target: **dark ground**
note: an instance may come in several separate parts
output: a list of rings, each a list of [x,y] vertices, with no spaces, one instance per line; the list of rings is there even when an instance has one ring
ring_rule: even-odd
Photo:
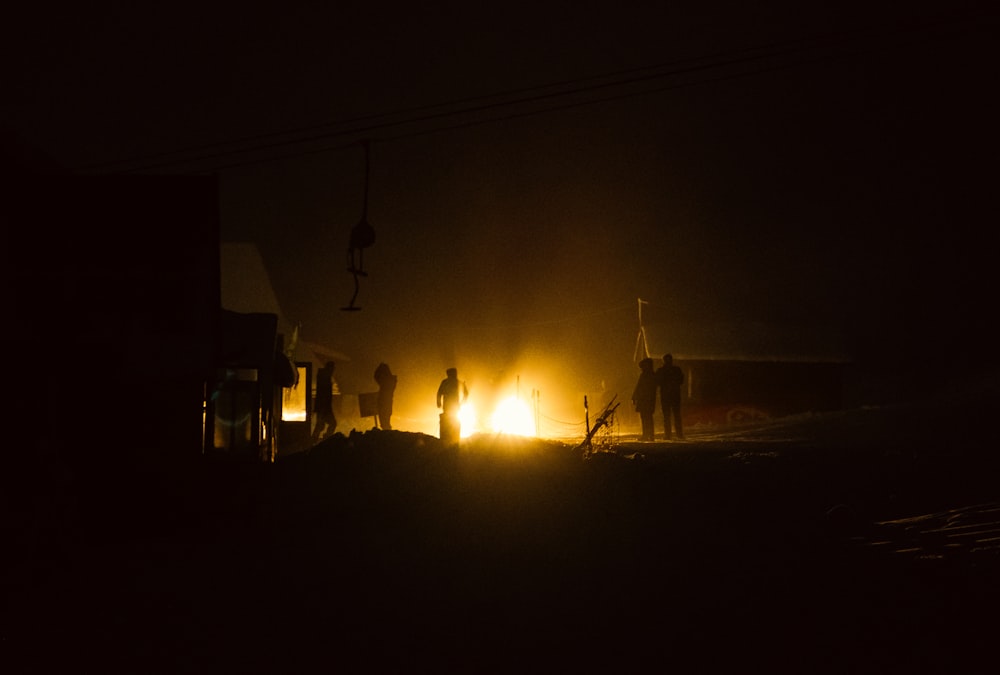
[[[4,672],[202,672],[625,671],[852,673],[992,672],[1000,595],[1000,519],[1000,460],[990,431],[997,396],[992,392],[969,400],[796,417],[756,426],[690,435],[685,443],[627,444],[587,459],[564,443],[492,437],[465,440],[457,452],[422,434],[372,431],[333,439],[271,465],[201,461],[170,473],[88,487],[50,462],[48,483],[35,496],[28,522],[8,520],[3,648],[14,666]]]

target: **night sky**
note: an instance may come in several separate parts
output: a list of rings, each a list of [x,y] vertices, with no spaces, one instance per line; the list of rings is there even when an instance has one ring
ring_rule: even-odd
[[[993,287],[997,127],[997,13],[988,3],[916,2],[894,11],[875,3],[708,2],[677,5],[658,3],[423,4],[402,10],[359,2],[250,15],[238,8],[70,8],[57,15],[27,8],[6,22],[3,120],[6,132],[78,173],[214,173],[219,176],[222,239],[257,243],[287,319],[302,324],[302,338],[322,342],[352,356],[337,372],[346,390],[369,389],[375,364],[387,360],[400,377],[400,396],[420,396],[429,407],[444,369],[455,364],[472,385],[514,380],[575,401],[577,392],[627,393],[633,381],[640,297],[649,349],[654,356],[845,359],[875,370],[921,373],[929,366],[976,372],[995,343]],[[347,241],[364,205],[365,139],[371,141],[368,217],[378,236],[366,253],[356,312],[345,312],[355,287],[347,268]]]

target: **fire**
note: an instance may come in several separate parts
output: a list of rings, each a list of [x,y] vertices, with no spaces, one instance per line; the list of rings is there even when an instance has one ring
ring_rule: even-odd
[[[476,432],[478,425],[477,417],[474,406],[470,402],[466,401],[461,406],[459,412],[459,420],[461,427],[461,437],[464,438],[469,436]]]
[[[516,397],[511,397],[502,401],[497,407],[492,416],[492,426],[493,432],[524,436],[536,436],[536,431],[534,418],[530,408],[524,401]]]
[[[537,432],[533,414],[527,403],[514,395],[500,402],[490,417],[490,429],[493,433],[523,436],[535,436]],[[479,419],[471,402],[467,402],[462,405],[459,414],[462,438],[468,437],[482,430]]]

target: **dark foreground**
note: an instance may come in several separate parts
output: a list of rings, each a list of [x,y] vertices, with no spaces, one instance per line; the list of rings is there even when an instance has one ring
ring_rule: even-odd
[[[4,651],[15,672],[247,673],[457,671],[692,672],[992,672],[1000,602],[1000,523],[1000,457],[982,425],[964,424],[933,432],[942,411],[917,407],[809,417],[670,444],[627,444],[585,460],[565,443],[477,437],[453,452],[426,435],[376,431],[336,438],[270,466],[203,461],[165,477],[151,474],[91,491],[70,476],[54,477],[35,502],[30,526],[8,528],[14,550],[5,563]],[[973,422],[993,415],[993,399],[950,412]]]

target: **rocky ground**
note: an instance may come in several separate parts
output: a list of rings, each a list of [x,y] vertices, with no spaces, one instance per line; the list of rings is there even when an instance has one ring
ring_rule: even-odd
[[[1000,460],[985,424],[995,407],[991,396],[939,405],[852,410],[693,433],[683,442],[647,444],[623,439],[609,451],[587,455],[567,443],[493,436],[472,438],[453,449],[426,435],[376,430],[333,438],[272,465],[203,460],[164,475],[146,474],[90,489],[71,476],[39,498],[30,526],[16,530],[16,556],[8,556],[3,648],[18,666],[9,672],[54,672],[56,663],[98,672],[509,671],[565,670],[595,672],[682,669],[689,672],[989,672],[1000,597]]]

